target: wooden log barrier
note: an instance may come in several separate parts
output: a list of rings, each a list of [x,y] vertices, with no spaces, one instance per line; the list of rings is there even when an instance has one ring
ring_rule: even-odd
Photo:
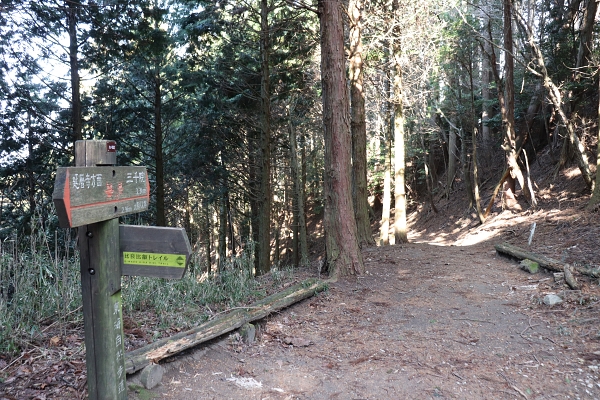
[[[246,323],[261,319],[274,312],[282,309],[324,290],[328,287],[329,282],[312,279],[290,287],[283,291],[269,296],[247,307],[241,308],[202,324],[194,328],[167,338],[162,339],[126,354],[125,367],[127,374],[131,374],[154,362],[155,363],[180,352],[239,328]]]
[[[505,243],[495,245],[495,249],[499,254],[503,254],[519,260],[528,259],[537,262],[540,266],[552,271],[565,273],[565,277],[566,281],[571,288],[575,290],[579,286],[571,274],[570,270],[572,267],[567,264],[552,258],[527,251],[516,246],[506,243]],[[579,273],[590,277],[596,279],[600,278],[600,268],[588,268],[580,266],[573,268]]]
[[[515,258],[519,260],[528,259],[537,262],[540,266],[552,271],[559,272],[563,272],[564,268],[564,263],[552,258],[530,252],[508,243],[496,244],[495,248],[498,253],[506,255]]]

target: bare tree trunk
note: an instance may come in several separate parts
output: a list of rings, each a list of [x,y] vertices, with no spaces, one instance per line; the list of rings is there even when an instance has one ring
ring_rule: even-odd
[[[402,51],[399,35],[401,29],[399,25],[401,19],[395,18],[394,36],[393,43],[394,77],[393,85],[394,99],[394,189],[395,198],[394,227],[395,244],[408,243],[408,237],[406,215],[405,169],[405,131],[403,103],[403,87],[401,59]],[[394,13],[398,13],[398,0],[394,0],[392,5]]]
[[[219,216],[218,239],[218,253],[219,257],[218,262],[218,266],[219,272],[223,270],[225,266],[225,261],[227,257],[227,225],[226,204],[225,197],[223,193],[219,201]]]
[[[34,173],[34,163],[33,159],[34,145],[34,139],[33,130],[31,122],[31,112],[28,108],[27,115],[27,142],[28,150],[27,165],[28,187],[29,208],[29,212],[32,218],[36,208],[36,202],[35,197],[36,189]]]
[[[292,119],[290,110],[288,110],[288,116],[289,120],[288,125],[289,129],[290,149],[290,159],[293,183],[294,186],[293,191],[293,203],[295,206],[293,211],[294,217],[294,236],[297,242],[294,248],[294,258],[298,266],[305,266],[309,265],[308,253],[307,236],[304,202],[304,189],[301,180],[301,172],[298,163],[296,131]]]
[[[593,192],[587,206],[587,210],[592,210],[596,208],[600,202],[600,123],[597,129],[597,151],[595,184]],[[598,106],[598,121],[600,121],[600,99],[599,97]],[[600,80],[599,81],[599,85],[600,85]]]
[[[389,80],[385,78],[385,94],[386,98],[383,112],[385,115],[383,128],[382,126],[384,141],[384,181],[382,205],[382,216],[380,228],[380,245],[389,245],[389,229],[391,202],[391,171],[392,167],[391,160],[392,153],[391,132],[392,130],[390,118],[390,106],[389,97],[390,87]]]
[[[261,0],[261,30],[260,41],[261,63],[261,120],[260,153],[259,200],[258,242],[256,247],[258,260],[256,274],[259,275],[266,273],[270,270],[270,231],[271,209],[271,187],[270,183],[271,153],[270,143],[271,137],[271,114],[270,95],[269,40],[269,28],[268,21],[269,7],[268,0]]]
[[[552,80],[548,74],[545,64],[544,56],[534,38],[531,28],[522,22],[522,16],[518,15],[518,21],[525,32],[527,36],[527,40],[533,54],[533,63],[536,64],[539,71],[528,65],[528,70],[532,73],[542,78],[544,87],[546,88],[549,97],[567,130],[568,138],[570,145],[574,152],[575,157],[583,178],[588,188],[593,189],[594,185],[588,159],[584,147],[576,133],[572,120],[568,118],[560,89]]]
[[[80,82],[78,58],[77,19],[77,7],[81,5],[74,1],[65,0],[65,4],[67,12],[67,22],[69,37],[69,53],[70,67],[72,115],[73,142],[83,139],[82,132],[82,111],[80,91]]]
[[[424,166],[425,178],[427,190],[427,195],[430,202],[431,208],[436,214],[439,213],[435,205],[433,197],[432,178],[430,171],[430,160],[429,151],[426,146],[424,138],[424,134],[421,135],[419,135],[420,140],[423,153],[424,161]]]
[[[206,257],[206,270],[209,275],[211,274],[212,264],[211,258],[212,248],[212,218],[210,214],[210,203],[205,199],[202,203],[205,219],[204,238]]]
[[[593,35],[593,29],[598,7],[598,3],[597,0],[587,0],[582,26],[580,32],[580,40],[576,64],[577,69],[590,65],[590,58]]]
[[[511,202],[516,202],[515,197],[515,188],[516,190],[515,178],[519,178],[521,186],[523,188],[523,182],[522,174],[518,165],[516,157],[516,133],[514,125],[514,61],[512,53],[513,49],[512,26],[511,14],[512,4],[512,0],[503,0],[504,12],[504,22],[503,20],[504,32],[505,66],[504,105],[504,124],[505,126],[503,147],[505,151],[507,166],[511,172],[505,181],[504,186],[504,201],[510,207],[512,206]]]
[[[483,152],[483,158],[487,159],[486,155],[489,154],[489,148],[491,144],[491,130],[487,123],[492,113],[492,109],[490,105],[491,101],[490,88],[490,76],[491,72],[490,67],[490,59],[488,56],[491,50],[491,42],[486,40],[483,46],[483,52],[481,72],[481,90],[482,104],[481,125]],[[487,26],[490,18],[488,12],[489,12],[488,7],[482,7],[482,12],[483,26]]]
[[[164,170],[163,142],[162,119],[162,101],[161,80],[157,64],[154,79],[154,130],[155,160],[156,164],[155,168],[156,182],[156,226],[166,226],[165,205],[165,193]]]
[[[456,171],[456,162],[457,156],[456,152],[457,146],[457,138],[458,130],[453,129],[452,125],[448,131],[448,157],[447,178],[446,193],[446,197],[450,198],[450,193],[452,189],[455,177]]]
[[[351,171],[351,144],[348,96],[345,75],[345,65],[343,25],[343,3],[338,0],[319,0],[319,7],[321,34],[321,65],[325,155],[324,166],[325,170],[324,178],[325,213],[324,220],[328,268],[332,277],[363,274],[365,270],[357,239],[357,231],[352,200]]]
[[[495,78],[498,89],[498,98],[502,115],[504,134],[504,142],[502,147],[505,151],[507,169],[509,173],[504,179],[503,188],[503,198],[509,207],[516,203],[514,196],[516,187],[515,183],[515,179],[519,182],[525,197],[531,206],[535,207],[537,204],[534,193],[529,180],[526,181],[518,163],[518,155],[525,140],[523,137],[518,138],[515,130],[514,109],[514,59],[512,55],[513,48],[512,27],[512,0],[504,0],[504,38],[505,60],[505,77],[503,86],[498,72],[495,53],[492,47],[490,54],[492,70]],[[491,32],[489,32],[490,38],[491,41]]]
[[[375,244],[371,230],[369,212],[367,185],[366,134],[365,99],[363,88],[362,30],[362,0],[350,0],[348,10],[350,21],[350,31],[349,35],[350,43],[349,69],[350,81],[351,105],[352,164],[353,176],[353,198],[354,204],[359,246]]]

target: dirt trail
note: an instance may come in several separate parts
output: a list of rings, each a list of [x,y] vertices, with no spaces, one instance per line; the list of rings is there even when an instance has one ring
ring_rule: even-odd
[[[530,275],[518,269],[517,263],[496,255],[491,241],[467,246],[442,246],[420,243],[367,249],[363,252],[368,271],[366,276],[334,283],[327,292],[297,304],[262,322],[258,327],[257,342],[247,347],[235,334],[212,342],[169,360],[162,384],[151,392],[159,399],[426,399],[430,398],[495,399],[600,398],[599,360],[600,356],[598,300],[600,289],[597,283],[586,282],[582,291],[569,291],[549,273]],[[546,293],[562,294],[566,301],[551,308],[540,301]]]

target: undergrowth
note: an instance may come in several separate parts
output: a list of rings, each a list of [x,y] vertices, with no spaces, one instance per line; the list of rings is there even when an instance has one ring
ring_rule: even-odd
[[[124,315],[142,311],[151,310],[155,312],[159,320],[159,327],[176,326],[183,329],[191,327],[203,322],[216,313],[248,302],[256,298],[264,297],[265,293],[261,290],[252,272],[252,261],[249,254],[244,253],[240,257],[226,261],[222,271],[218,274],[210,274],[204,273],[199,275],[187,273],[179,280],[172,280],[143,277],[129,277],[124,279],[122,291],[124,311]]]
[[[17,237],[0,242],[0,354],[14,355],[27,344],[40,338],[49,325],[61,322],[65,325],[82,322],[81,313],[75,312],[81,305],[81,299],[79,277],[79,259],[69,247],[68,240],[65,248],[59,250],[57,233],[54,238],[54,253],[50,249],[48,239],[42,231],[28,237],[27,243],[20,243]]]
[[[78,253],[68,231],[61,231],[66,237],[59,240],[57,232],[50,240],[43,232],[31,235],[25,240],[13,239],[0,241],[0,357],[11,358],[34,346],[39,347],[47,333],[66,335],[67,329],[83,326],[82,306]],[[226,260],[218,274],[198,274],[187,272],[183,279],[176,280],[142,277],[122,277],[122,292],[124,317],[144,315],[158,323],[157,329],[168,328],[186,329],[203,322],[212,316],[228,309],[250,303],[267,295],[264,285],[254,277],[251,249],[249,245],[249,250],[238,257]],[[293,275],[293,271],[274,269],[268,278],[276,286]]]

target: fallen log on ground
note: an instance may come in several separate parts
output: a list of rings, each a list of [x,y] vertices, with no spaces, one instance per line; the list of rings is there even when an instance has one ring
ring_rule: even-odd
[[[155,363],[180,352],[239,328],[246,323],[258,320],[276,311],[280,310],[326,289],[329,282],[311,279],[290,287],[283,291],[269,296],[246,307],[239,308],[196,327],[167,338],[162,339],[141,348],[131,351],[125,355],[125,366],[127,374],[131,374],[143,368],[151,363]]]
[[[558,272],[564,272],[564,263],[546,256],[536,254],[507,243],[503,243],[495,245],[495,248],[498,253],[504,254],[520,260],[524,259],[528,259],[532,261],[537,262],[540,266],[553,271]]]
[[[494,245],[497,252],[520,260],[527,259],[537,262],[540,266],[552,271],[565,273],[565,266],[569,266],[567,264],[552,258],[527,251],[516,246],[506,243]],[[577,266],[574,269],[581,274],[586,275],[592,278],[600,279],[600,268],[589,268]],[[576,282],[572,277],[567,277],[567,279],[572,279],[572,282],[566,281],[574,290],[578,286]]]

